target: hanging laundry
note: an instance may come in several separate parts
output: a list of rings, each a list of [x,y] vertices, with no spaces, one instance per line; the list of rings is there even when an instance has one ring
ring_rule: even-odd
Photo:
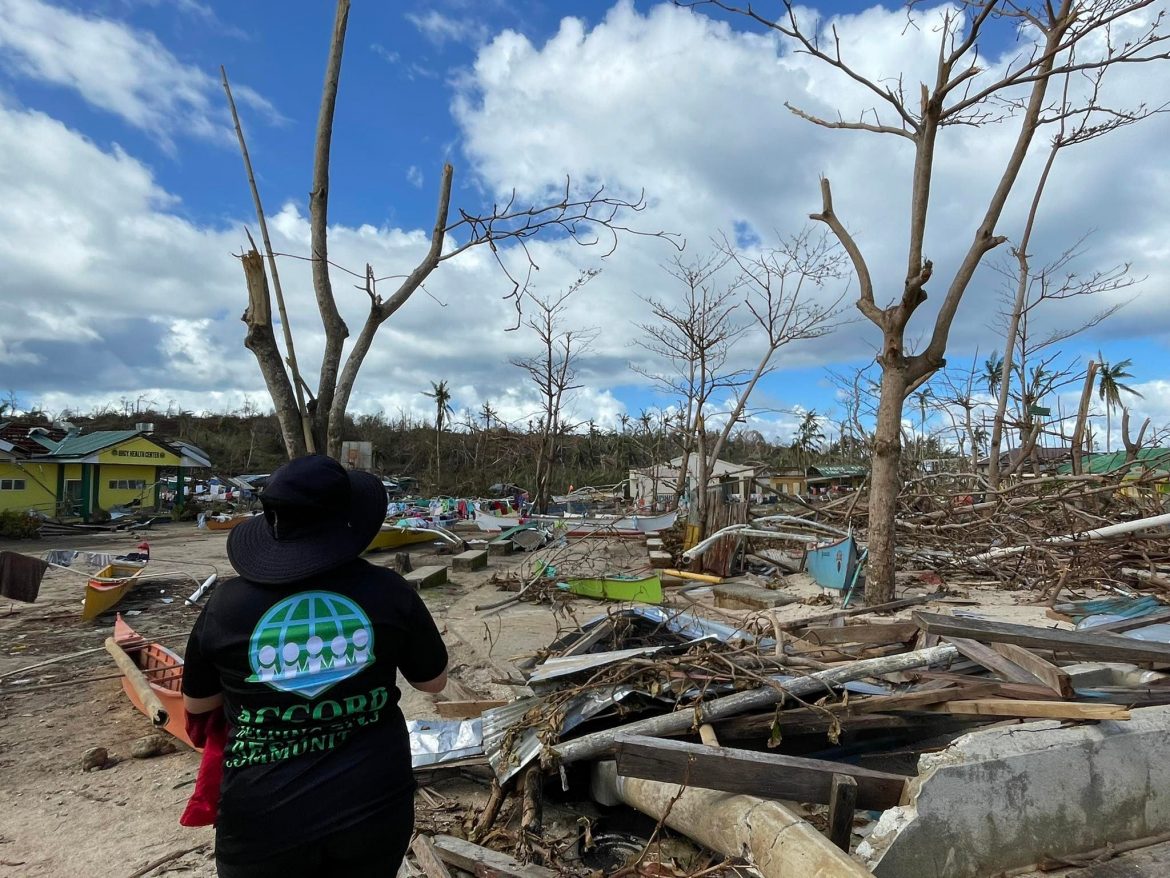
[[[42,559],[3,550],[0,554],[0,596],[29,603],[34,602],[38,595],[41,582],[49,564]]]

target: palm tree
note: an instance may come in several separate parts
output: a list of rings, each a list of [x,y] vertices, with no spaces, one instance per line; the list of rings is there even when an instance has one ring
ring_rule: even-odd
[[[998,397],[999,386],[1002,378],[1003,358],[997,352],[993,352],[991,356],[985,360],[982,378],[987,387],[989,394],[994,397]]]
[[[803,464],[811,454],[820,450],[821,444],[826,437],[820,427],[818,414],[814,409],[805,412],[798,426],[793,445],[798,454],[798,458]]]
[[[1111,365],[1103,359],[1099,351],[1098,358],[1100,366],[1098,377],[1098,396],[1106,404],[1107,426],[1106,453],[1111,450],[1111,414],[1114,408],[1122,408],[1121,393],[1124,392],[1141,398],[1142,394],[1119,380],[1135,377],[1127,370],[1132,364],[1132,360],[1128,358],[1116,364]]]
[[[445,380],[441,380],[437,383],[432,382],[432,390],[428,392],[424,391],[423,395],[434,400],[436,405],[435,434],[435,488],[438,493],[441,473],[440,460],[440,437],[449,415],[454,415],[454,410],[450,403],[451,395]]]

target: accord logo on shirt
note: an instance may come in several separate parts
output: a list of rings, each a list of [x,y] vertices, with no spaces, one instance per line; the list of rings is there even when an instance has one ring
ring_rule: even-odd
[[[249,655],[252,674],[246,681],[263,683],[276,690],[313,698],[341,681],[357,674],[375,662],[373,628],[364,610],[351,599],[333,592],[313,591],[299,593],[280,601],[268,610],[256,625],[250,640]]]

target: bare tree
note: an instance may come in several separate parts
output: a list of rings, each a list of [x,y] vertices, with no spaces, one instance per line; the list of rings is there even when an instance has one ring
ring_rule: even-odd
[[[535,494],[535,505],[539,512],[547,512],[551,494],[551,479],[563,435],[570,427],[565,421],[565,406],[571,393],[581,386],[577,381],[577,361],[597,336],[597,329],[571,329],[564,326],[564,314],[569,298],[596,276],[598,271],[584,271],[575,282],[555,297],[542,298],[530,292],[526,295],[531,302],[530,313],[524,320],[524,324],[537,335],[541,350],[532,357],[510,361],[526,373],[537,388],[541,407],[536,433],[538,442]]]
[[[542,232],[556,230],[583,246],[602,246],[607,256],[616,246],[619,232],[673,239],[663,232],[647,233],[624,226],[624,217],[645,208],[643,197],[633,200],[608,195],[602,187],[578,196],[569,180],[555,201],[527,206],[517,204],[515,195],[481,214],[459,209],[456,218],[450,218],[453,166],[445,163],[441,176],[436,214],[427,252],[407,275],[377,276],[369,264],[362,273],[347,270],[330,262],[327,237],[331,147],[334,117],[350,4],[349,0],[338,0],[318,119],[309,205],[313,288],[325,338],[316,394],[303,403],[311,428],[312,445],[336,457],[340,452],[346,412],[356,379],[380,327],[404,305],[442,263],[485,244],[512,288],[506,297],[517,307],[517,327],[523,296],[533,265],[525,243]],[[297,395],[272,331],[271,308],[264,266],[254,246],[242,255],[250,300],[244,319],[248,327],[247,346],[255,355],[276,409],[289,457],[304,455],[310,446],[301,425]],[[350,331],[339,311],[330,276],[330,268],[353,275],[369,300],[369,311],[346,356],[345,347]],[[507,266],[502,245],[512,242],[528,265],[523,275]],[[385,296],[378,285],[391,280],[396,286]]]
[[[676,508],[686,488],[692,454],[697,454],[705,461],[705,422],[708,404],[716,393],[737,388],[745,380],[742,371],[727,369],[727,362],[732,344],[746,329],[736,313],[741,303],[737,293],[745,281],[738,277],[724,283],[720,279],[721,272],[733,261],[728,254],[699,257],[687,263],[678,258],[662,268],[679,282],[684,290],[675,304],[666,299],[644,298],[656,322],[640,324],[641,335],[638,343],[666,366],[665,370],[632,364],[632,368],[649,379],[667,395],[680,400],[679,430],[681,461],[676,482],[674,504]],[[698,481],[701,490],[706,482]]]
[[[782,17],[774,20],[747,6],[721,0],[696,0],[745,16],[789,39],[802,52],[866,90],[878,103],[857,120],[821,118],[789,105],[798,116],[823,127],[881,134],[907,140],[915,155],[911,185],[907,267],[898,298],[885,308],[877,303],[873,278],[862,250],[835,211],[829,180],[821,180],[822,208],[813,218],[827,224],[847,250],[860,283],[858,309],[882,331],[882,347],[877,358],[882,374],[871,478],[866,599],[874,603],[889,600],[894,594],[896,501],[900,491],[901,421],[905,399],[944,364],[949,334],[961,301],[984,257],[1007,239],[995,231],[1009,197],[1016,186],[1039,128],[1063,117],[1097,112],[1091,97],[1077,94],[1062,106],[1048,95],[1050,82],[1069,73],[1096,74],[1124,64],[1166,59],[1161,11],[1146,15],[1143,11],[1156,8],[1154,0],[1100,0],[1094,3],[967,0],[926,12],[912,3],[908,8],[908,26],[916,28],[924,14],[937,17],[926,25],[939,35],[934,80],[909,91],[902,77],[874,78],[848,60],[836,30],[801,20],[809,12],[790,0],[784,0]],[[948,284],[924,349],[917,353],[907,351],[906,330],[914,314],[925,300],[935,267],[923,250],[940,136],[947,127],[1006,123],[1014,120],[1017,136],[968,246]],[[1006,66],[982,62],[995,53],[984,45],[1014,32],[1022,49]]]

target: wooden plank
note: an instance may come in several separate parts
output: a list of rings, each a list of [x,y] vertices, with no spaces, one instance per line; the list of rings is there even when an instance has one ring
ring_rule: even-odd
[[[1034,684],[1025,684],[1004,682],[992,680],[979,680],[995,687],[988,694],[996,697],[1035,701],[1044,700],[1057,700],[1057,696],[1047,684],[1040,683]],[[965,674],[930,671],[917,674],[917,678],[927,681],[945,681],[962,685],[968,683],[972,678]]]
[[[917,636],[920,630],[913,622],[899,622],[886,624],[872,623],[834,627],[811,627],[803,631],[800,636],[807,641],[819,644],[859,643],[878,644],[903,643]]]
[[[518,878],[556,878],[557,873],[552,870],[532,864],[524,864],[512,857],[458,838],[446,835],[436,835],[433,839],[434,849],[442,861],[474,875],[485,875],[496,874]]]
[[[961,654],[991,671],[1004,681],[1032,685],[1045,685],[1043,680],[1003,656],[990,647],[975,640],[947,635],[945,639],[956,647]]]
[[[614,622],[612,618],[607,618],[594,625],[560,653],[562,657],[578,655],[588,652],[594,646],[614,633]]]
[[[967,637],[985,642],[1005,642],[1027,647],[1049,649],[1093,660],[1170,663],[1170,644],[1140,641],[1112,634],[1093,634],[1083,631],[1070,631],[984,620],[952,617],[916,611],[914,621],[925,630],[945,636]]]
[[[858,789],[857,808],[883,810],[899,803],[905,786],[906,777],[828,761],[712,746],[633,735],[621,735],[616,740],[617,772],[621,775],[767,798],[829,804],[833,773],[848,775],[856,781]]]
[[[850,849],[850,842],[857,797],[857,783],[853,777],[841,774],[834,774],[832,778],[829,807],[828,834],[831,841],[839,848],[847,853]]]
[[[429,837],[423,834],[415,835],[411,848],[419,865],[429,878],[452,878],[451,874],[439,857]]]
[[[968,701],[952,701],[926,707],[927,711],[960,715],[967,715],[1084,720],[1129,720],[1129,711],[1121,707],[1108,704],[1089,704],[1074,702],[1046,701],[1031,701],[1007,699],[979,699]]]
[[[1047,685],[1058,695],[1063,698],[1074,698],[1074,689],[1069,675],[1059,667],[1023,647],[1005,643],[993,643],[992,648],[998,653],[1035,676]]]
[[[436,710],[440,717],[447,719],[467,719],[480,717],[484,711],[504,706],[509,702],[502,700],[482,700],[463,700],[441,701],[435,703]]]

